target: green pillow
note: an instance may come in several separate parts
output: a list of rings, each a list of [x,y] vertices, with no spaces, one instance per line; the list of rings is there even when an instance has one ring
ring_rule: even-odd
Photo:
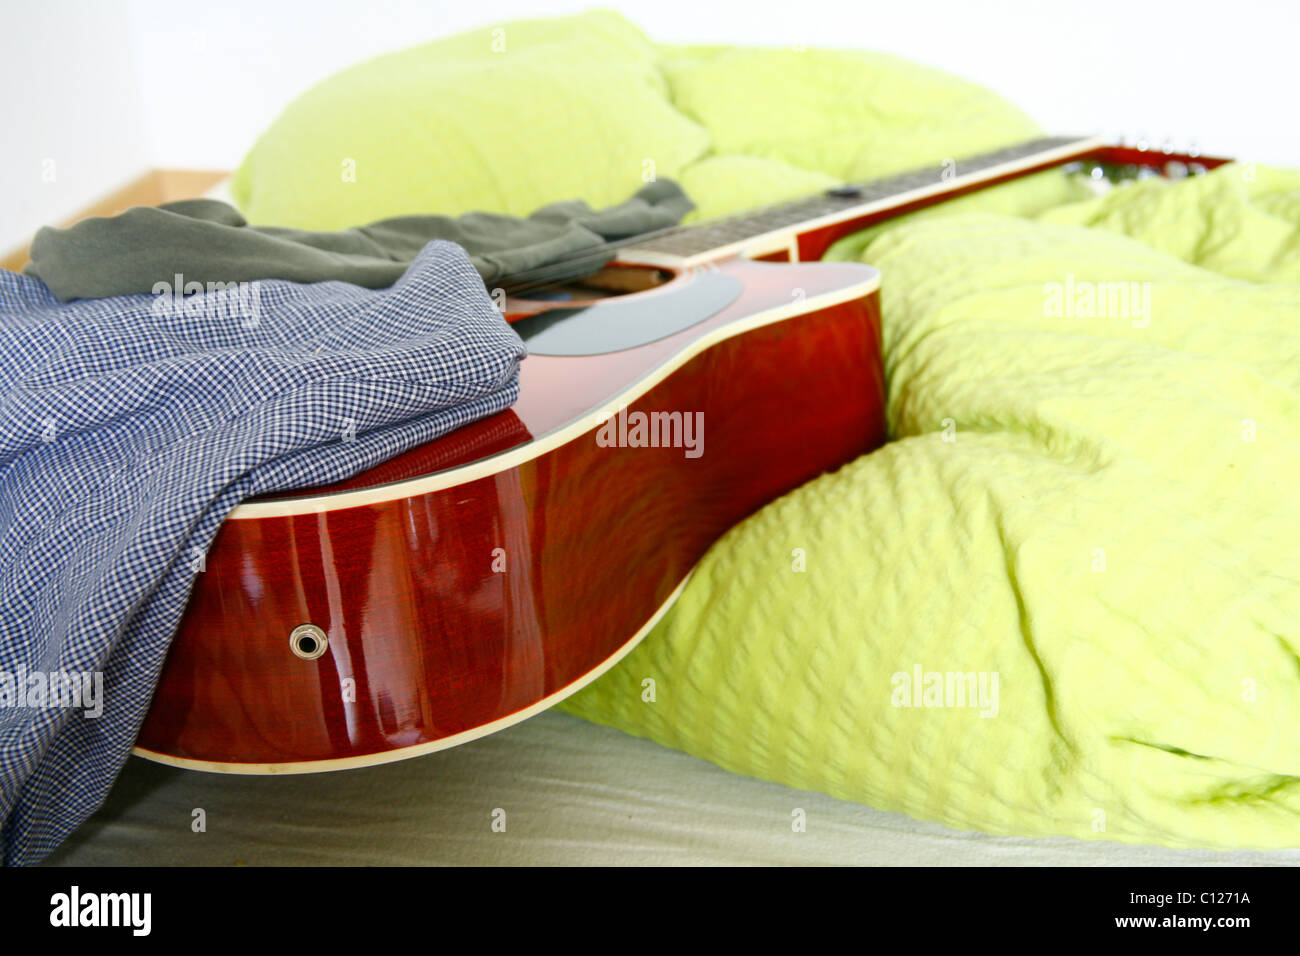
[[[844,180],[860,180],[987,151],[1039,135],[1037,126],[1022,112],[988,90],[928,67],[877,52],[836,50],[678,48],[665,53],[663,66],[675,107],[710,130],[714,151],[768,158]]]
[[[808,196],[839,184],[840,180],[820,172],[803,169],[778,160],[733,154],[722,156],[708,156],[688,166],[680,176],[680,185],[697,204],[689,220],[708,219],[754,208],[763,204]]]
[[[895,57],[869,52],[659,45],[649,41],[637,27],[614,13],[599,11],[570,17],[506,23],[379,57],[326,80],[294,102],[260,139],[235,175],[232,194],[250,222],[313,229],[342,228],[403,214],[496,211],[525,216],[548,202],[581,197],[598,208],[623,201],[652,176],[678,179],[699,205],[697,219],[810,193],[844,180],[858,180],[985,151],[1038,134],[1026,115],[981,87]]]
[[[656,52],[635,27],[613,13],[596,12],[570,18],[519,22],[475,31],[371,60],[326,80],[293,102],[257,143],[235,174],[231,194],[250,222],[313,229],[345,228],[397,215],[485,210],[525,215],[552,201],[582,197],[598,208],[625,200],[651,176],[673,177],[708,148],[708,132],[671,108],[655,62]]]

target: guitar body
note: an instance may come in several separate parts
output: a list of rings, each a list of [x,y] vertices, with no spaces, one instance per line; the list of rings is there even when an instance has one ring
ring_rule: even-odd
[[[139,738],[136,752],[162,762],[220,772],[304,772],[367,765],[449,747],[524,719],[576,691],[627,654],[667,608],[709,546],[729,528],[766,503],[885,441],[884,386],[879,346],[878,271],[855,264],[785,265],[734,259],[709,269],[684,272],[660,288],[515,322],[531,348],[521,367],[521,397],[511,409],[450,434],[332,488],[244,503],[222,526],[200,574]],[[644,317],[686,326],[650,342],[600,338],[613,325],[645,337],[658,334]],[[773,542],[771,561],[789,562],[792,543]]]
[[[163,762],[210,771],[260,773],[330,770],[389,761],[453,746],[526,718],[581,688],[626,655],[666,610],[710,545],[734,524],[775,498],[885,442],[886,434],[877,270],[860,264],[813,263],[835,239],[875,222],[1042,169],[1083,160],[1129,170],[1209,169],[1226,160],[1103,146],[1097,140],[1048,137],[966,160],[829,192],[743,216],[640,238],[602,282],[622,294],[565,301],[514,298],[505,310],[531,352],[520,368],[520,398],[512,408],[409,452],[336,486],[244,503],[229,516],[206,558],[137,742],[136,753]],[[777,541],[769,560],[789,561],[794,543]]]

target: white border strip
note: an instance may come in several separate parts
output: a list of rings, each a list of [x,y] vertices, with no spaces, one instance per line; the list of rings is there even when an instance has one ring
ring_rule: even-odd
[[[525,444],[463,466],[420,477],[373,487],[309,496],[243,503],[232,510],[227,520],[250,520],[327,512],[422,495],[502,472],[538,457],[599,426],[619,410],[644,394],[702,351],[720,342],[756,328],[868,296],[880,287],[881,273],[872,267],[859,266],[871,270],[861,281],[730,322],[688,343],[623,391],[571,422]]]
[[[131,751],[136,755],[154,762],[190,770],[237,775],[281,775],[314,773],[363,768],[421,756],[443,750],[484,737],[534,716],[582,689],[608,671],[631,651],[662,618],[682,593],[694,572],[692,568],[647,622],[619,649],[595,668],[554,693],[527,707],[490,723],[439,740],[404,748],[356,757],[280,763],[222,763],[176,757],[136,747]]]

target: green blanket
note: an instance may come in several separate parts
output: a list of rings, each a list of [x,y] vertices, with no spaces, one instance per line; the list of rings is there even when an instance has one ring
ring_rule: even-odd
[[[1300,752],[1292,741],[1300,704],[1300,175],[1238,165],[1177,185],[1148,180],[1092,200],[1059,171],[1014,182],[841,241],[831,257],[864,259],[882,268],[890,424],[895,442],[777,501],[728,534],[708,554],[674,608],[621,665],[562,706],[577,714],[683,749],[733,770],[970,829],[1183,845],[1300,846]],[[239,170],[234,193],[251,221],[315,229],[344,227],[393,215],[480,209],[524,215],[546,202],[581,197],[597,207],[619,201],[655,175],[677,178],[705,216],[1006,144],[1035,134],[1034,123],[987,91],[918,65],[867,52],[658,46],[613,13],[492,26],[361,65],[307,93],[265,135]]]
[[[792,493],[733,530],[709,553],[676,606],[621,666],[564,705],[573,712],[688,751],[733,770],[960,827],[995,832],[1227,847],[1300,845],[1300,586],[1300,174],[1232,166],[1184,184],[1145,183],[1047,213],[1047,222],[972,212],[921,217],[879,233],[858,254],[882,269],[891,444]]]

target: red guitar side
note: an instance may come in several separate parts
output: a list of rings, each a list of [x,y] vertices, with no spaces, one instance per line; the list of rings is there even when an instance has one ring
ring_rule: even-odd
[[[1110,165],[1219,165],[1223,160],[1102,147],[1096,140],[1038,140],[941,169],[925,170],[658,238],[621,253],[624,262],[673,277],[660,287],[589,304],[513,301],[507,309],[533,353],[521,366],[521,396],[513,408],[409,452],[338,486],[243,504],[228,519],[207,556],[137,743],[137,753],[163,762],[212,771],[258,773],[329,770],[394,760],[452,746],[524,719],[579,689],[623,657],[659,619],[704,553],[724,531],[775,497],[882,444],[886,437],[877,271],[861,264],[797,264],[821,256],[834,239],[879,220],[1037,170],[1083,158]],[[637,446],[635,418],[676,413],[677,444]]]
[[[328,770],[398,759],[454,745],[522,720],[575,691],[624,656],[659,618],[704,552],[724,531],[764,504],[885,441],[876,269],[850,264],[780,265],[735,259],[712,270],[685,273],[653,293],[667,316],[691,286],[725,279],[741,289],[734,301],[703,321],[652,342],[596,356],[530,355],[521,366],[521,394],[517,405],[337,486],[307,496],[246,502],[227,520],[208,554],[138,741],[137,753],[163,762],[207,770],[254,773]],[[680,413],[682,428],[658,421],[674,447],[635,447],[637,413]],[[618,322],[614,299],[590,309],[605,322]]]

